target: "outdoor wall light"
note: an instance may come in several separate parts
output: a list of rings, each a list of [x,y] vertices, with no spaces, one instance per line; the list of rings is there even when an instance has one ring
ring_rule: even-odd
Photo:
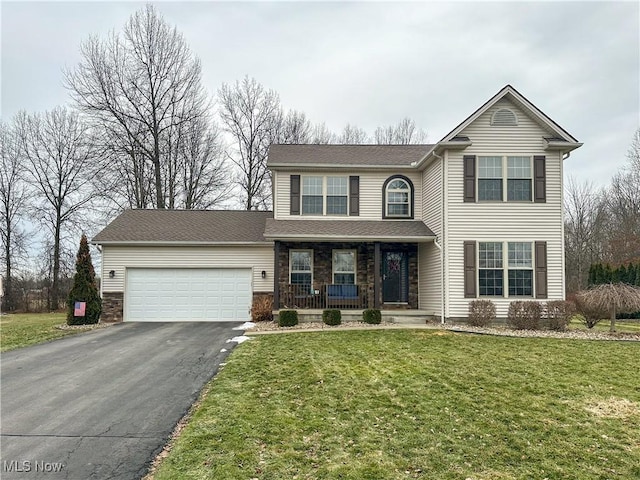
[[[266,272],[264,269],[261,273],[261,276],[264,280],[266,277]]]
[[[115,276],[115,270],[110,270],[109,272],[109,276],[110,278],[114,278]]]

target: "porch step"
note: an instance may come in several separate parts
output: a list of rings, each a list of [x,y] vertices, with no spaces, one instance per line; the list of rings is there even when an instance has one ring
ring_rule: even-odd
[[[423,325],[434,320],[434,315],[430,312],[422,310],[382,310],[382,320],[385,322],[406,325]],[[298,318],[300,323],[318,322],[322,322],[322,310],[317,310],[298,310]],[[342,322],[361,322],[363,310],[341,310]],[[274,317],[277,318],[278,311],[274,311]]]

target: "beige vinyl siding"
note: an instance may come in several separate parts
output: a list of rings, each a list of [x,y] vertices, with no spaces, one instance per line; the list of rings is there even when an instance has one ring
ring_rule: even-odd
[[[528,242],[547,241],[548,295],[549,300],[564,298],[562,199],[562,159],[558,152],[544,151],[542,137],[551,135],[550,131],[545,130],[511,103],[505,100],[501,100],[460,133],[470,138],[474,144],[463,152],[448,151],[447,172],[448,181],[447,202],[447,231],[445,237],[448,265],[447,293],[449,301],[448,317],[467,317],[469,299],[464,299],[463,266],[463,242],[467,240],[482,241],[524,241]],[[546,155],[546,203],[521,202],[463,203],[463,155]],[[504,107],[511,108],[518,115],[518,127],[492,127],[489,121],[494,110]],[[497,316],[505,318],[511,298],[486,297],[496,302]]]
[[[420,243],[418,247],[419,273],[419,282],[418,286],[419,296],[419,308],[426,311],[431,315],[440,315],[441,307],[441,284],[440,251],[433,242],[428,243]]]
[[[125,272],[127,267],[168,268],[252,268],[253,292],[273,292],[273,269],[274,265],[273,254],[273,246],[131,246],[114,246],[104,245],[102,256],[102,292],[123,292],[125,284]],[[109,270],[115,270],[115,278],[109,278]],[[266,271],[266,279],[262,278],[261,274],[262,270]]]
[[[338,219],[343,218],[347,220],[382,220],[383,194],[382,189],[385,181],[390,177],[397,174],[403,175],[412,181],[414,188],[414,219],[422,219],[422,173],[417,171],[391,170],[364,172],[352,171],[346,172],[321,170],[310,172],[288,171],[278,170],[273,179],[275,186],[274,219]],[[343,216],[328,216],[290,215],[290,178],[292,174],[320,176],[347,176],[356,175],[360,177],[359,193],[360,215],[355,217]]]
[[[429,311],[432,315],[440,315],[441,305],[441,285],[442,279],[440,250],[433,243],[419,244],[419,308]],[[437,159],[426,167],[422,174],[422,221],[438,236],[438,241],[442,243],[442,165],[441,160]]]

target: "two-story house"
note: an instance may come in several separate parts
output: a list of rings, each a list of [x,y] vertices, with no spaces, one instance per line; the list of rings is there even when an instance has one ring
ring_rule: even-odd
[[[302,312],[333,308],[356,312],[365,308],[378,308],[397,317],[465,319],[471,299],[486,298],[496,302],[498,317],[505,317],[510,300],[519,299],[564,299],[563,181],[563,162],[580,143],[512,87],[507,85],[436,144],[424,145],[272,145],[268,161],[273,183],[273,212],[132,210],[124,212],[92,240],[102,248],[102,291],[106,321],[157,320],[246,320],[255,295],[272,295],[275,309],[292,308]]]

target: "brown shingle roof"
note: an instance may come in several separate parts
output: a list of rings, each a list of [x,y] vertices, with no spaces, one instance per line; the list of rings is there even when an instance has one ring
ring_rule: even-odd
[[[410,166],[412,162],[418,162],[434,145],[423,145],[271,145],[268,158],[268,166],[317,166],[324,165],[347,166]]]
[[[271,239],[277,239],[334,240],[338,239],[402,241],[404,239],[416,240],[422,238],[426,240],[436,236],[422,221],[368,220],[276,220],[270,217],[266,222],[265,237]]]
[[[199,243],[203,244],[222,243],[242,243],[267,242],[263,235],[265,227],[265,220],[273,216],[272,212],[258,211],[239,211],[155,210],[126,210],[93,238],[92,242],[97,244],[114,243]]]

